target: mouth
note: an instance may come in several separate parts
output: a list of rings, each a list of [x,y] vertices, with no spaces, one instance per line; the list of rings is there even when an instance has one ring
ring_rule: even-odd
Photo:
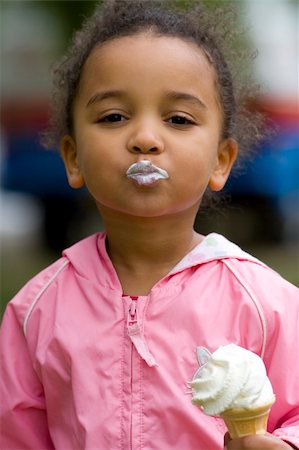
[[[169,175],[167,171],[153,164],[147,160],[143,160],[136,163],[132,164],[129,168],[126,173],[127,178],[131,179],[141,186],[149,186],[161,180],[169,179]]]

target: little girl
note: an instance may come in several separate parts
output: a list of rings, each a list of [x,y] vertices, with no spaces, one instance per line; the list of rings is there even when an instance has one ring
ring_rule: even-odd
[[[58,140],[70,185],[74,188],[86,186],[102,217],[106,231],[89,237],[64,251],[60,259],[31,280],[8,305],[2,325],[1,345],[2,369],[1,416],[1,449],[182,450],[253,449],[290,449],[299,447],[298,291],[269,268],[215,232],[205,237],[195,232],[193,226],[196,214],[206,191],[220,191],[225,184],[243,141],[234,96],[232,78],[219,46],[209,31],[202,8],[183,13],[167,9],[167,2],[109,0],[104,7],[99,7],[76,36],[71,50],[56,72],[55,113],[50,138]],[[263,357],[277,399],[272,409],[266,435],[230,440],[221,419],[207,416],[192,404],[189,384],[198,367],[196,349],[201,345],[212,351],[227,343],[235,343]]]

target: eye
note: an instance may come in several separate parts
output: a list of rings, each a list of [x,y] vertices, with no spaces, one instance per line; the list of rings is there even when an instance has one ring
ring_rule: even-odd
[[[112,113],[103,117],[96,122],[105,123],[115,123],[120,122],[126,120],[126,119],[122,114],[116,113]]]
[[[182,115],[175,115],[171,117],[167,120],[167,121],[172,124],[177,125],[190,125],[194,124],[194,121]]]

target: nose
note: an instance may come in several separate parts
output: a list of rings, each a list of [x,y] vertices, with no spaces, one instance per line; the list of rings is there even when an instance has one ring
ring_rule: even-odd
[[[152,121],[144,121],[142,122],[136,123],[129,137],[127,146],[129,151],[133,153],[139,153],[144,154],[151,153],[158,154],[164,151],[164,144],[162,138],[159,133],[158,124],[155,125]]]

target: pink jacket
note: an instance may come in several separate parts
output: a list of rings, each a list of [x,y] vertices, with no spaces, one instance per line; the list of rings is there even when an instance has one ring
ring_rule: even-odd
[[[298,290],[270,269],[218,234],[210,234],[164,278],[154,286],[149,295],[133,299],[123,295],[121,286],[105,248],[105,234],[96,234],[82,241],[65,251],[62,258],[33,278],[9,304],[3,320],[1,342],[2,373],[1,410],[2,420],[1,449],[39,450],[44,449],[75,450],[79,449],[208,450],[222,449],[225,428],[220,419],[206,416],[192,404],[189,383],[198,367],[196,349],[200,345],[214,351],[218,346],[233,342],[263,356],[277,399],[270,416],[269,431],[299,447],[299,363]]]

